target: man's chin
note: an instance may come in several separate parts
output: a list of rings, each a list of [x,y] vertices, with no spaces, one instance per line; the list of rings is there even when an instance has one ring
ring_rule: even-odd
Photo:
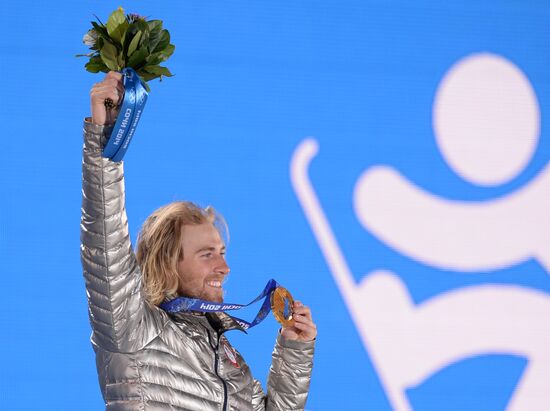
[[[223,290],[218,291],[220,292],[214,291],[206,294],[206,300],[211,301],[217,303],[223,303],[224,295],[224,294]]]

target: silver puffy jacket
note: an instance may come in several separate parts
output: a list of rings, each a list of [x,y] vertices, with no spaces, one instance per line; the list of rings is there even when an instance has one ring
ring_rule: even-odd
[[[239,327],[231,318],[222,313],[204,315],[187,313],[170,316],[162,310],[146,303],[142,295],[141,276],[130,241],[125,209],[123,165],[101,157],[101,151],[113,129],[84,122],[83,178],[83,194],[81,228],[81,255],[89,305],[89,315],[93,331],[91,339],[96,355],[96,362],[101,389],[108,411],[123,410],[236,410],[301,410],[305,406],[312,367],[314,344],[287,340],[279,334],[276,341],[265,395],[259,382],[253,378],[249,368],[241,356],[229,344],[222,332]]]

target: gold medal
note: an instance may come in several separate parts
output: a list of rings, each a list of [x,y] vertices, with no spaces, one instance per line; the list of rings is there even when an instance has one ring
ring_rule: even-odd
[[[294,301],[291,294],[288,290],[284,288],[279,286],[271,294],[270,299],[272,311],[276,320],[284,327],[290,327],[294,325],[293,312],[293,307]]]

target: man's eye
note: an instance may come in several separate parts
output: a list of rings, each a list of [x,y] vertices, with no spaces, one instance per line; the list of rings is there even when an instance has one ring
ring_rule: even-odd
[[[210,258],[212,255],[212,253],[210,252],[206,253],[201,256],[204,258]]]

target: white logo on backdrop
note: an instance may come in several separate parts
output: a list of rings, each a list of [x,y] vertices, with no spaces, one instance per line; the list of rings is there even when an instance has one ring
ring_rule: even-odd
[[[550,400],[550,297],[545,293],[521,286],[505,285],[470,286],[444,293],[415,306],[405,285],[396,274],[386,271],[370,272],[358,285],[354,279],[308,176],[309,164],[318,151],[318,142],[308,138],[298,146],[292,159],[291,174],[293,186],[331,271],[393,406],[398,411],[412,410],[404,390],[420,384],[436,372],[452,363],[475,355],[497,353],[526,356],[528,364],[508,406],[511,411],[533,411],[546,409]],[[392,168],[380,166],[367,169],[357,181],[353,201],[355,212],[362,225],[387,245],[412,258],[433,266],[470,272],[508,267],[535,257],[550,273],[550,218],[544,212],[550,203],[550,165],[521,189],[496,200],[469,202],[444,199],[417,187]],[[445,159],[458,175],[473,183],[486,186],[502,184],[517,176],[529,162],[537,145],[540,127],[540,116],[536,96],[528,80],[516,66],[500,56],[484,53],[466,57],[452,67],[441,82],[434,103],[434,128],[438,145]]]

